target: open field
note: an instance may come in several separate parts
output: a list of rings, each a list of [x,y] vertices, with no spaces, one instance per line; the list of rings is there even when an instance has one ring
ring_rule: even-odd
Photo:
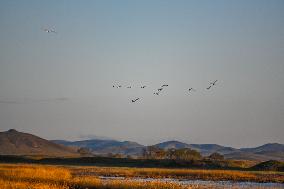
[[[94,188],[99,188],[104,189],[108,188],[123,189],[144,189],[142,188],[157,189],[162,188],[177,189],[190,188],[176,184],[156,182],[148,182],[147,184],[140,182],[128,180],[126,181],[111,181],[103,183],[102,180],[96,177],[86,177],[72,176],[70,169],[64,168],[51,166],[17,165],[0,165],[0,183],[1,187],[6,189],[11,188],[24,189],[28,188],[39,189],[69,189]]]
[[[214,189],[219,188],[213,185],[195,184],[183,184],[172,182],[159,181],[159,178],[172,178],[216,180],[252,181],[265,182],[277,182],[284,183],[284,177],[283,173],[251,172],[232,171],[204,170],[171,169],[135,168],[110,168],[70,166],[30,165],[32,164],[0,164],[0,184],[3,189],[27,189],[81,189],[85,188],[104,189],[147,189],[186,189],[201,189],[210,188]],[[102,179],[102,176],[119,176],[125,178],[111,180]],[[156,180],[142,181],[133,178],[156,178]]]

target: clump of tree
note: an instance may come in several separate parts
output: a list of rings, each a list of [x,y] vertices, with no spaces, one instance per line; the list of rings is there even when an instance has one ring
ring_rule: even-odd
[[[166,151],[160,148],[153,146],[148,146],[148,147],[143,149],[142,154],[143,158],[148,159],[165,159],[166,155]]]
[[[121,154],[117,153],[109,153],[105,156],[111,158],[123,158],[125,157]]]
[[[92,153],[90,149],[88,148],[82,147],[78,149],[77,152],[80,153],[81,156],[87,156],[92,155]]]
[[[183,160],[197,160],[202,159],[202,158],[201,154],[197,151],[189,148],[176,149],[172,149],[164,150],[160,148],[153,146],[149,146],[143,150],[143,158],[148,159],[164,159]]]
[[[207,157],[211,160],[219,161],[224,160],[224,156],[219,153],[215,152],[213,153]]]
[[[202,158],[201,154],[197,151],[189,148],[183,148],[179,149],[171,149],[167,150],[167,154],[166,158],[168,159],[183,160],[198,160]]]

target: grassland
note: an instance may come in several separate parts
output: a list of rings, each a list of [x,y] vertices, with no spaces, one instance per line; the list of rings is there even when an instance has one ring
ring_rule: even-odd
[[[112,181],[104,182],[100,179],[96,177],[78,176],[72,176],[71,171],[66,168],[48,166],[30,165],[0,165],[0,184],[1,188],[6,189],[71,189],[84,189],[88,188],[101,189],[145,189],[147,188],[152,189],[179,189],[192,188],[171,183],[153,182],[143,183],[136,181],[126,180],[122,181],[116,180]]]
[[[220,180],[247,180],[263,182],[269,181],[284,183],[284,175],[280,173],[249,172],[233,171],[203,170],[176,169],[130,168],[90,167],[68,166],[64,167],[60,166],[17,164],[0,164],[0,186],[4,189],[83,189],[133,189],[196,189],[215,188],[215,187],[196,185],[187,185],[187,186],[176,183],[168,183],[157,181],[141,182],[136,180],[132,180],[133,177],[141,177],[145,178],[149,177],[154,178],[180,178]],[[110,180],[106,181],[99,178],[101,175],[108,176],[123,176],[127,178],[123,180]]]

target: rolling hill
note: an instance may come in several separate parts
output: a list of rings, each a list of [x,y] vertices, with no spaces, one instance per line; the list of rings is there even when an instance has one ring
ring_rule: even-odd
[[[73,141],[75,142],[60,140],[54,140],[53,142],[67,146],[82,147],[90,149],[91,152],[95,154],[101,155],[105,155],[110,153],[115,154],[132,155],[136,155],[141,154],[142,150],[145,146],[142,145],[135,142],[128,141],[124,141],[108,140],[95,139],[93,140]]]
[[[55,140],[49,141],[28,133],[19,132],[13,129],[4,132],[0,132],[0,155],[33,155],[56,156],[79,156],[78,149],[81,148],[87,148],[91,153],[99,155],[116,154],[136,156],[140,156],[143,150],[147,147],[138,143],[130,141],[121,141],[106,139],[99,139],[76,141]],[[154,145],[154,146],[165,150],[173,148],[177,149],[184,148],[189,148],[197,150],[204,156],[217,152],[224,155],[228,159],[263,161],[273,160],[284,161],[284,144],[272,143],[253,148],[243,148],[239,149],[223,146],[216,144],[189,144],[177,141],[167,141]]]
[[[186,148],[190,148],[198,151],[204,156],[210,155],[211,154],[215,152],[217,152],[221,154],[225,154],[235,152],[239,151],[238,150],[234,148],[221,146],[222,145],[212,144],[189,144],[177,141],[167,141],[154,145],[155,146],[166,150],[169,149],[173,148],[175,149]]]
[[[269,143],[258,147],[252,148],[242,148],[237,152],[230,153],[225,155],[226,158],[235,159],[254,160],[265,161],[270,160],[274,160],[283,161],[284,159],[284,146],[283,144],[273,143]]]
[[[227,147],[215,144],[190,144],[184,143],[177,141],[167,141],[165,142],[154,145],[155,146],[166,150],[167,149],[173,148],[177,149],[184,148],[189,148],[194,149],[200,152],[203,156],[207,156],[215,152],[217,152],[225,156],[225,158],[230,159],[246,160],[261,161],[273,160],[284,161],[284,144],[272,143],[265,144],[261,146],[253,148],[244,148],[238,149],[230,147]]]
[[[74,149],[58,144],[49,141],[36,136],[31,134],[19,132],[13,129],[4,132],[0,132],[0,155],[33,155],[54,156],[75,156],[79,154]]]
[[[192,147],[188,144],[182,142],[176,141],[167,141],[165,142],[159,143],[153,146],[166,150],[171,149],[191,148]]]
[[[166,141],[152,146],[154,146],[166,150],[174,148],[174,149],[189,148],[194,149],[200,152],[203,156],[207,156],[215,152],[217,152],[225,156],[225,158],[230,159],[244,160],[261,161],[273,160],[284,161],[284,155],[283,144],[276,144],[278,143],[271,144],[267,144],[254,148],[244,148],[238,149],[230,147],[227,147],[216,144],[189,144],[178,141]],[[122,142],[114,140],[98,140],[97,139],[93,140],[77,141],[74,142],[58,140],[53,142],[69,146],[84,147],[88,148],[95,154],[103,155],[111,153],[116,154],[139,156],[142,154],[142,150],[147,147],[142,145],[135,142],[126,141]]]
[[[275,160],[268,160],[270,161],[266,161],[258,164],[250,168],[253,170],[262,171],[282,171],[283,173],[284,169],[284,162],[280,162]]]
[[[284,152],[284,146],[283,144],[273,143],[267,143],[269,144],[265,144],[261,146],[254,148],[241,148],[240,150],[243,152],[249,152],[261,154],[266,153],[268,153],[281,152],[281,151]]]

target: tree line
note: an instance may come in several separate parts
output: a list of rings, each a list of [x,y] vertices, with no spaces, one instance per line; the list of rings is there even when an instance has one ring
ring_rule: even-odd
[[[157,147],[155,146],[150,146],[148,147],[143,149],[142,152],[142,157],[145,159],[164,159],[183,160],[198,160],[203,159],[202,155],[196,150],[188,148],[174,149],[169,149],[165,150]],[[216,152],[214,153],[213,153],[207,157],[206,158],[213,160],[224,160],[224,156]]]
[[[217,160],[224,160],[224,156],[216,152],[206,157],[202,157],[202,155],[196,150],[188,148],[174,149],[175,148],[167,149],[167,150],[154,146],[149,146],[147,147],[142,149],[142,152],[140,157],[135,157],[141,159],[161,159],[182,160],[200,160],[206,158],[204,159]],[[87,148],[82,147],[78,149],[78,152],[83,156],[88,156],[92,155],[92,154],[91,150]],[[131,159],[134,158],[129,155],[117,154],[110,153],[106,155],[106,157],[119,158],[127,158]]]

